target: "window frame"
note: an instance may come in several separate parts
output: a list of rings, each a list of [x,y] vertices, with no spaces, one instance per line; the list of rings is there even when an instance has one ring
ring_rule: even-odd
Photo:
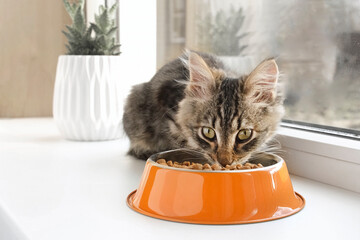
[[[328,125],[322,125],[306,122],[291,120],[287,119],[283,119],[281,123],[281,126],[290,128],[297,129],[325,134],[330,135],[342,137],[356,140],[360,140],[360,131],[352,129],[335,127]]]
[[[292,128],[284,126],[280,126],[276,138],[281,143],[281,154],[288,166],[289,172],[296,175],[353,191],[360,193],[360,183],[359,179],[360,173],[360,142],[357,140],[346,138],[340,136],[330,135],[312,131]],[[300,124],[298,127],[301,128]]]

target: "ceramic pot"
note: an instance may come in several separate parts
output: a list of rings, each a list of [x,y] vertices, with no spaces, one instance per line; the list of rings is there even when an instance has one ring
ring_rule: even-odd
[[[121,87],[120,72],[120,56],[90,56],[64,55],[59,57],[56,74],[53,102],[53,117],[61,133],[65,138],[70,140],[91,141],[95,141],[110,140],[120,138],[121,132],[122,106],[120,92]]]

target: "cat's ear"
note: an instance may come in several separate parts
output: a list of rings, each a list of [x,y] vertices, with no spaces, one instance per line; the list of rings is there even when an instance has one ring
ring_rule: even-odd
[[[189,81],[185,91],[188,96],[205,100],[211,98],[213,94],[215,87],[215,82],[214,77],[211,70],[201,56],[193,52],[187,52],[188,58],[186,62],[189,71]]]
[[[276,97],[277,91],[277,85],[279,76],[279,72],[278,67],[274,59],[268,59],[259,64],[250,74],[247,78],[244,83],[244,92],[247,97],[251,102],[256,103],[270,103],[274,101]]]

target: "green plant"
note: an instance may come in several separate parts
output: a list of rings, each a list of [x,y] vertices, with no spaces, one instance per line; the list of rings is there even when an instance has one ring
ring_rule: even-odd
[[[243,25],[245,17],[243,13],[243,9],[241,8],[234,10],[234,7],[230,7],[230,12],[226,12],[221,9],[214,16],[211,12],[207,12],[203,17],[198,19],[199,20],[197,26],[199,35],[197,36],[198,42],[198,50],[203,51],[209,51],[214,53],[218,55],[229,56],[237,56],[241,54],[247,47],[247,45],[241,45],[239,41],[249,34],[246,32],[241,33],[241,29]]]
[[[117,7],[117,3],[116,3],[108,9],[108,8],[100,5],[99,11],[99,15],[95,15],[95,23],[90,23],[89,27],[86,26],[86,21],[84,15],[84,0],[80,0],[76,3],[70,3],[66,0],[63,0],[66,9],[72,20],[72,26],[66,26],[68,31],[62,31],[68,39],[68,44],[65,45],[68,50],[68,55],[119,55],[120,53],[119,49],[120,45],[115,42],[115,34],[117,30],[114,18],[115,11]]]

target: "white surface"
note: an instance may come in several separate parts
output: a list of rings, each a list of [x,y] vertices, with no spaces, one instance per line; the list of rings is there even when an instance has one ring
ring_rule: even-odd
[[[360,173],[360,141],[349,139],[301,130],[281,127],[277,138],[281,144],[283,152],[282,156],[285,160],[288,166],[289,172],[297,175],[353,191],[360,193],[360,183],[359,179]]]
[[[143,161],[136,160],[125,155],[128,144],[126,139],[104,142],[74,142],[63,140],[58,132],[52,119],[19,119],[15,120],[0,120],[0,205],[18,227],[9,227],[9,224],[3,224],[7,217],[0,216],[0,237],[19,229],[31,240],[64,239],[68,240],[148,239],[288,239],[360,239],[360,194],[355,193],[295,176],[291,176],[295,190],[304,196],[307,202],[305,208],[297,214],[283,219],[262,223],[239,225],[217,226],[185,224],[169,222],[150,218],[134,212],[127,207],[125,201],[128,194],[138,186],[144,165]],[[17,238],[1,238],[1,240],[16,239],[23,239],[19,233]]]

